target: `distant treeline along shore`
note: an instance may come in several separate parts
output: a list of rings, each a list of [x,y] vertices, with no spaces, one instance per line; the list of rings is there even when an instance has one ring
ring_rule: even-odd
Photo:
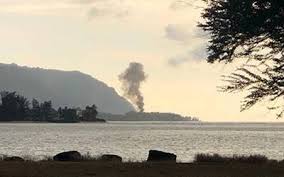
[[[197,118],[188,117],[184,117],[180,115],[171,113],[162,113],[154,112],[150,113],[136,112],[130,112],[123,115],[106,113],[98,113],[97,108],[95,104],[85,107],[84,109],[80,108],[76,108],[64,107],[54,108],[51,101],[46,101],[40,102],[36,99],[29,100],[25,97],[15,92],[3,91],[0,94],[1,98],[0,111],[0,121],[23,121],[46,122],[69,123],[74,123],[83,121],[90,122],[105,122],[106,120],[111,121],[198,121]]]
[[[102,113],[98,113],[98,116],[103,119],[110,121],[199,121],[199,119],[195,117],[184,116],[178,115],[180,114],[169,113],[151,112],[136,112],[132,111],[122,115],[118,114]]]
[[[38,100],[34,99],[30,102],[27,98],[18,94],[15,92],[2,91],[0,94],[1,95],[0,116],[0,121],[29,121],[52,122],[68,122],[93,121],[105,121],[97,118],[97,114],[98,114],[96,105],[87,106],[85,109],[64,107],[64,108],[59,107],[58,109],[53,108],[51,101],[45,101],[40,103]]]

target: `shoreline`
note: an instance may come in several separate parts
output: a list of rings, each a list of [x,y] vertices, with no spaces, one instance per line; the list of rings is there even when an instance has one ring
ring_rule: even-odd
[[[113,163],[91,162],[14,162],[2,162],[0,164],[0,176],[3,177],[65,177],[140,177],[281,177],[284,173],[284,165],[278,164],[267,164],[263,165],[259,164],[221,164],[215,163],[211,164],[205,163],[201,164],[187,163],[125,163]]]
[[[187,163],[172,161],[155,161],[133,162],[123,162],[121,158],[118,161],[119,156],[110,159],[106,159],[99,157],[94,157],[87,154],[83,155],[79,160],[69,161],[59,161],[54,158],[59,155],[58,153],[56,156],[48,157],[44,160],[36,161],[25,159],[19,159],[22,157],[16,157],[12,158],[7,156],[10,160],[5,160],[5,158],[0,159],[0,177],[280,177],[284,175],[284,160],[280,161],[273,160],[261,155],[239,156],[223,156],[216,154],[197,154],[194,161]],[[107,155],[113,157],[114,155]]]
[[[119,122],[123,122],[127,123],[128,122],[133,123],[137,122],[138,123],[152,123],[150,122],[156,123],[154,122],[161,123],[173,123],[186,122],[194,124],[232,124],[232,125],[237,124],[270,124],[275,125],[284,124],[284,121],[280,122],[273,122],[275,121],[267,122],[252,122],[254,121],[248,122],[221,122],[223,121],[217,122],[198,121],[152,121],[148,120],[142,121],[139,120],[135,121],[124,121],[120,120],[114,121],[116,120],[113,120],[104,122],[98,121],[89,121],[71,122],[60,122],[36,121],[0,121],[0,125],[2,123],[33,123],[37,124],[41,123],[60,124],[64,124],[64,123],[68,124],[72,124],[89,123],[100,123]]]

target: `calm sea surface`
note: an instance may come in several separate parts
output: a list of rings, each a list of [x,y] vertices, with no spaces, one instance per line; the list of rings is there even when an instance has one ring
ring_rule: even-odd
[[[278,123],[201,123],[179,122],[111,122],[104,124],[89,123],[69,124],[52,124],[30,123],[4,123],[0,124],[0,154],[13,155],[29,155],[40,158],[46,155],[53,155],[59,152],[70,150],[77,150],[83,153],[89,153],[92,155],[98,155],[108,153],[116,154],[122,156],[124,160],[130,160],[139,161],[147,159],[148,150],[153,149],[168,151],[177,154],[179,161],[187,162],[192,160],[195,154],[200,153],[217,153],[229,155],[234,154],[262,154],[274,159],[284,159],[284,123]]]

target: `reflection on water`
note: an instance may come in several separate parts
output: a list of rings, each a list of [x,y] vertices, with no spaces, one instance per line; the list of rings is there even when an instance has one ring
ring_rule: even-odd
[[[39,157],[45,155],[53,155],[59,152],[69,150],[77,150],[83,153],[89,152],[93,155],[97,155],[105,153],[113,153],[121,156],[126,160],[145,160],[147,157],[148,150],[153,149],[163,150],[176,153],[179,161],[190,161],[196,153],[217,153],[229,155],[232,154],[262,154],[275,159],[284,159],[284,124],[280,123],[276,124],[266,123],[208,123],[172,122],[111,122],[104,124],[87,123],[71,124],[13,123],[6,123],[0,124],[0,154],[17,155],[30,155]]]

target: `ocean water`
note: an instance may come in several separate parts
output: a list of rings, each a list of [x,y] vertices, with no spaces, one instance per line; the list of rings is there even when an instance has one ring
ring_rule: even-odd
[[[181,122],[110,122],[105,124],[89,123],[66,124],[30,123],[0,123],[0,154],[21,156],[26,155],[32,156],[36,158],[41,158],[46,155],[51,156],[63,151],[72,150],[76,150],[82,153],[89,153],[94,156],[108,153],[115,154],[122,156],[124,160],[141,161],[146,160],[149,149],[156,149],[171,152],[177,155],[178,161],[187,162],[191,161],[196,153],[217,153],[226,155],[241,154],[262,154],[274,159],[284,159],[284,123],[203,123]]]

